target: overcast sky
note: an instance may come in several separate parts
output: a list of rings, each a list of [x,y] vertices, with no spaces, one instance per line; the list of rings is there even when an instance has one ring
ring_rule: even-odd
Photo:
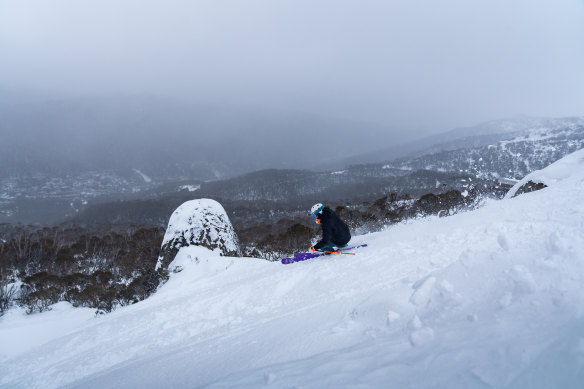
[[[518,114],[541,116],[584,115],[584,0],[206,0],[93,0],[0,0],[0,87],[72,94],[115,93],[150,93],[254,107],[260,110],[300,111],[341,118],[364,120],[408,131],[435,132]]]

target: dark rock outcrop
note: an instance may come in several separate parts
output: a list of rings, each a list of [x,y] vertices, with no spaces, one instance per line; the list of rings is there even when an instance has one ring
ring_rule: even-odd
[[[539,182],[535,182],[530,180],[530,181],[520,187],[515,193],[512,197],[515,197],[522,194],[531,192],[543,189],[547,187],[547,185],[543,183]]]

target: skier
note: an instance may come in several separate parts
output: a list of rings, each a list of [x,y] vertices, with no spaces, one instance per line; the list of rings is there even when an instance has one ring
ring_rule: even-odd
[[[320,203],[316,203],[311,209],[312,216],[316,219],[316,223],[321,224],[322,230],[322,238],[318,243],[311,247],[311,251],[335,251],[340,248],[345,247],[350,240],[351,236],[348,226],[340,218],[328,205],[326,206]]]

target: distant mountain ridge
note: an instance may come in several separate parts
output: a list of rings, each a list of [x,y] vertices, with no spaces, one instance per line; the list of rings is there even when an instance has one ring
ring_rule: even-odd
[[[414,198],[430,193],[444,193],[453,189],[460,191],[465,197],[467,193],[498,197],[502,197],[509,187],[506,178],[520,178],[527,173],[547,166],[566,155],[584,147],[584,127],[577,121],[570,120],[566,122],[556,121],[554,126],[512,131],[503,136],[497,135],[495,142],[482,147],[483,134],[474,142],[468,137],[461,148],[443,151],[435,151],[383,163],[350,166],[341,170],[329,171],[291,170],[267,169],[228,179],[201,183],[195,192],[182,191],[182,199],[210,197],[219,200],[235,213],[230,215],[240,221],[253,220],[260,214],[273,213],[273,217],[280,217],[303,214],[302,209],[306,209],[316,201],[325,201],[334,204],[354,204],[379,198],[394,193],[399,196],[408,195]],[[161,193],[147,205],[140,203],[132,204],[137,209],[132,213],[141,219],[145,209],[173,198],[172,186],[169,192]],[[90,213],[89,219],[99,218],[116,211],[99,206]],[[157,206],[161,212],[156,216],[152,214],[150,220],[164,217],[163,206]]]
[[[518,179],[535,170],[541,169],[556,161],[564,156],[584,147],[584,117],[558,119],[529,119],[527,123],[506,120],[491,122],[483,126],[476,126],[479,130],[475,136],[468,136],[434,146],[407,158],[401,158],[385,164],[383,168],[418,170],[422,169],[442,171],[463,171],[475,174],[480,177],[510,177]],[[505,132],[497,132],[498,127]],[[492,126],[499,122],[501,126]],[[457,130],[455,133],[466,134]]]
[[[96,171],[62,177],[30,176],[19,176],[0,179],[0,222],[59,220],[76,215],[93,204],[122,199],[159,199],[180,194],[181,199],[208,197],[224,201],[271,201],[285,203],[305,204],[316,200],[343,203],[362,201],[391,193],[406,193],[414,196],[453,189],[462,191],[479,187],[486,191],[498,191],[498,179],[503,178],[521,178],[532,171],[541,169],[570,153],[584,147],[584,117],[542,119],[524,118],[493,121],[465,129],[457,129],[445,134],[429,138],[417,145],[416,150],[401,158],[387,157],[383,162],[350,165],[345,168],[325,171],[272,169],[260,170],[226,179],[205,181],[191,177],[183,170],[169,174],[163,186],[150,171],[127,167],[128,179],[115,171]],[[188,169],[197,169],[193,164]],[[179,160],[182,153],[175,156]]]
[[[506,120],[492,122],[467,130],[456,130],[451,134],[445,135],[444,140],[457,135],[467,136],[427,148],[408,157],[399,158],[390,162],[350,166],[340,171],[327,172],[266,170],[227,180],[205,183],[201,187],[201,193],[221,195],[227,198],[241,200],[265,200],[286,201],[296,198],[321,196],[334,199],[349,198],[367,193],[374,195],[392,192],[417,194],[438,189],[461,189],[469,185],[469,178],[475,180],[474,185],[492,183],[503,177],[520,179],[532,171],[542,169],[561,158],[584,147],[584,117],[563,119],[529,119],[527,123]]]
[[[584,117],[546,118],[538,118],[526,116],[520,116],[512,118],[493,120],[473,126],[457,128],[440,134],[434,135],[396,146],[379,150],[375,152],[355,156],[345,160],[346,165],[369,164],[388,162],[398,159],[418,155],[430,154],[448,150],[453,150],[468,147],[480,147],[494,144],[500,141],[506,140],[521,136],[537,130],[577,129],[584,126]]]

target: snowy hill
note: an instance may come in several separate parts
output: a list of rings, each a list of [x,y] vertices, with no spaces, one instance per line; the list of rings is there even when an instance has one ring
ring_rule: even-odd
[[[543,171],[550,185],[543,190],[500,201],[492,201],[479,210],[444,218],[429,218],[395,226],[383,232],[353,238],[353,243],[369,243],[354,256],[335,256],[287,265],[250,258],[221,257],[202,247],[182,248],[175,260],[185,270],[176,274],[151,298],[97,318],[89,311],[58,305],[54,311],[28,317],[15,309],[0,319],[0,386],[12,388],[96,388],[183,388],[348,388],[582,388],[584,377],[584,177],[584,153],[583,149]]]
[[[488,121],[474,126],[457,128],[449,131],[375,152],[346,159],[346,165],[387,162],[400,158],[411,157],[415,155],[420,156],[427,154],[433,154],[443,151],[461,149],[472,147],[474,148],[491,145],[501,141],[524,136],[533,131],[539,131],[543,130],[552,131],[564,128],[576,129],[584,127],[584,117],[544,118],[540,118],[525,116],[518,116],[513,118],[501,119]]]
[[[256,200],[293,201],[309,198],[312,203],[320,198],[335,199],[362,198],[364,194],[368,196],[382,196],[388,192],[405,193],[418,196],[435,190],[437,181],[446,186],[444,190],[455,189],[463,191],[466,183],[470,177],[475,183],[488,185],[502,177],[520,179],[535,170],[541,169],[563,157],[584,147],[584,118],[568,118],[546,119],[522,118],[524,119],[492,121],[469,129],[455,130],[433,138],[433,146],[406,157],[382,163],[350,166],[338,171],[264,170],[225,180],[203,183],[200,188],[201,195],[212,197],[220,196],[227,199],[252,201]]]
[[[584,147],[584,118],[566,118],[562,119],[549,119],[518,121],[496,121],[474,128],[476,135],[460,138],[452,142],[440,144],[426,150],[420,155],[391,162],[383,167],[387,169],[417,170],[422,169],[442,171],[461,171],[481,177],[508,177],[521,178],[532,171],[542,169],[561,158]],[[461,134],[455,130],[452,134]]]
[[[528,131],[545,129],[550,130],[571,127],[576,127],[584,125],[584,117],[545,118],[542,118],[520,115],[513,118],[500,119],[488,121],[475,126],[467,127],[457,128],[445,133],[441,138],[449,141],[476,136],[498,135],[505,134],[519,134]]]

